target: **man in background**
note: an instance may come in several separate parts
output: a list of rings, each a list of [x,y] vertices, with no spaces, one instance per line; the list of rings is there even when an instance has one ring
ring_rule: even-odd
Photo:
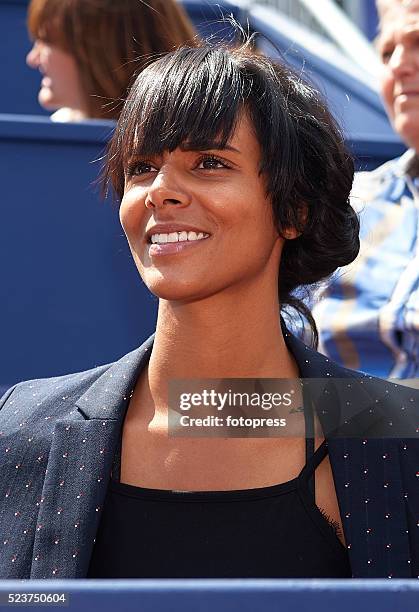
[[[419,0],[376,0],[380,19],[377,45],[382,62],[381,91],[388,115],[395,129],[410,149],[400,158],[391,160],[374,171],[358,173],[354,182],[352,204],[360,212],[361,228],[361,251],[354,263],[340,271],[314,308],[313,313],[320,331],[320,351],[346,366],[385,378],[414,378],[419,376],[419,123]]]

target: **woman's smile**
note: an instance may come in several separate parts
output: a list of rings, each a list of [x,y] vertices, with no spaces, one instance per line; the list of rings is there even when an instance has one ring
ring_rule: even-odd
[[[148,247],[148,254],[150,258],[179,253],[196,245],[206,239],[210,237],[209,233],[198,227],[191,225],[184,224],[180,225],[176,224],[158,224],[153,226],[146,231],[146,239]]]
[[[151,243],[149,247],[149,254],[150,258],[158,256],[180,253],[192,247],[201,246],[203,242],[207,240],[210,236],[209,234],[201,232],[197,233],[192,231],[180,231],[182,232],[177,232],[153,234],[151,237]]]

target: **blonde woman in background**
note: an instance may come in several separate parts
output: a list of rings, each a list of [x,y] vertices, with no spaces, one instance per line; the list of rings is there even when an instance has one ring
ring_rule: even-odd
[[[56,111],[50,116],[53,121],[77,121],[92,118],[117,120],[133,77],[141,71],[149,61],[184,44],[193,45],[197,34],[183,8],[174,0],[117,0],[31,0],[28,11],[28,30],[35,43],[25,59],[29,67],[40,70],[42,78],[38,101],[44,109]]]

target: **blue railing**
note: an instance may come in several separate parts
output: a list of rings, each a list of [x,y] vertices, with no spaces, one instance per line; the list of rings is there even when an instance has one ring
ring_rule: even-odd
[[[0,606],[9,594],[20,593],[67,594],[67,604],[70,611],[89,612],[96,610],[103,612],[138,612],[198,612],[307,612],[417,612],[419,597],[419,582],[411,580],[251,580],[112,580],[24,581],[0,581]],[[31,610],[51,609],[50,606],[31,606]],[[53,606],[54,611],[61,608]]]

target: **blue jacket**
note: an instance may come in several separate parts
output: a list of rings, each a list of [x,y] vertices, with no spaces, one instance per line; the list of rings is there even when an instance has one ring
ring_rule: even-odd
[[[419,182],[417,178],[418,158],[414,150],[410,149],[400,158],[389,161],[373,171],[356,173],[351,195],[351,204],[359,214],[361,248],[359,256],[350,265],[340,269],[327,286],[323,286],[313,305],[313,315],[319,329],[321,351],[340,364],[384,378],[413,378],[419,376],[419,264]]]
[[[107,488],[114,455],[130,394],[142,369],[148,360],[153,340],[152,336],[142,346],[113,363],[80,373],[20,383],[8,391],[0,402],[0,578],[82,578],[86,576]],[[285,339],[304,378],[345,379],[348,387],[357,387],[361,405],[348,419],[342,407],[337,419],[336,398],[332,392],[316,409],[324,431],[330,431],[332,421],[344,423],[345,435],[328,437],[329,454],[354,577],[416,577],[419,573],[419,443],[418,437],[390,438],[395,424],[406,423],[418,426],[419,400],[417,391],[343,369],[287,333]],[[365,432],[365,440],[358,436],[359,431]],[[358,433],[353,437],[354,426]]]

